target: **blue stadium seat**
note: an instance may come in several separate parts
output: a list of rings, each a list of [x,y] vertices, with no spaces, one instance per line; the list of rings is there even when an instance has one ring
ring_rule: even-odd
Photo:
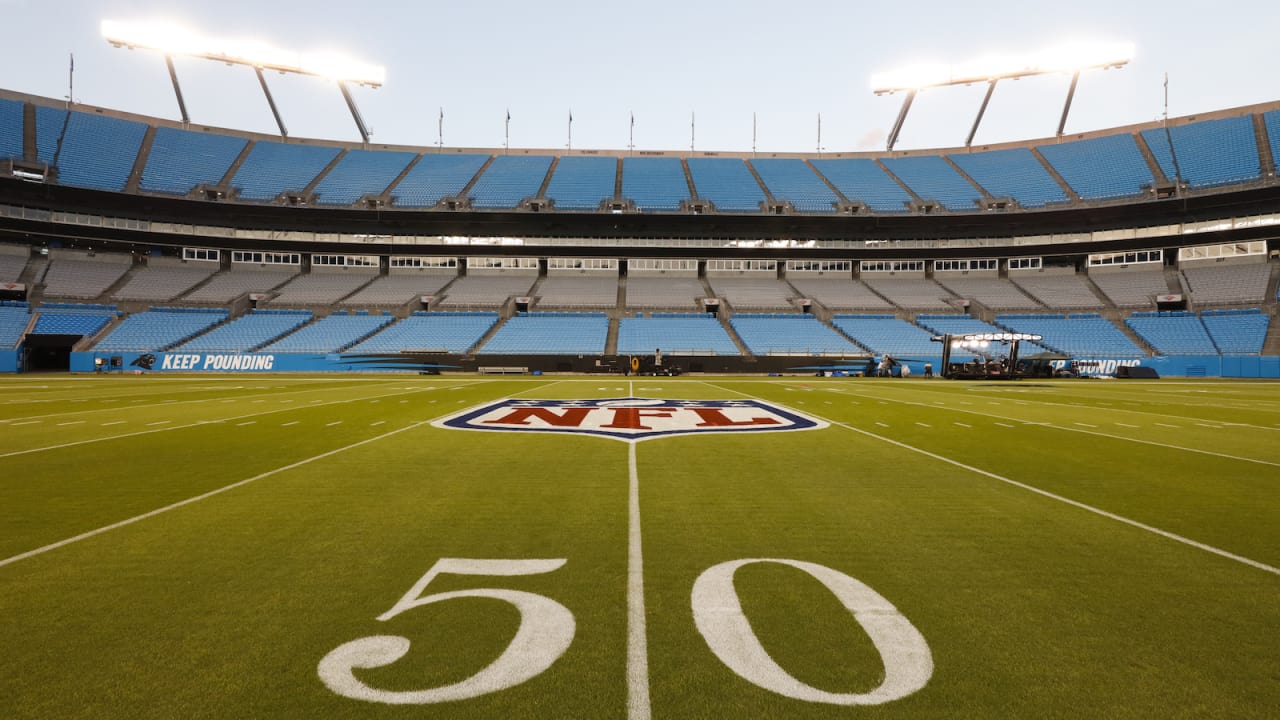
[[[303,310],[255,310],[249,313],[180,345],[174,350],[196,352],[250,352],[310,321],[313,313]]]
[[[460,196],[462,192],[489,159],[489,155],[467,154],[448,155],[428,153],[411,169],[392,191],[396,207],[423,208],[433,207],[445,198]]]
[[[21,340],[24,332],[30,320],[30,312],[28,307],[10,306],[0,306],[0,349],[9,349],[15,347]]]
[[[511,317],[476,354],[601,354],[604,350],[609,328],[609,318],[603,313],[539,313]]]
[[[1132,136],[1124,133],[1113,135],[1048,145],[1038,146],[1038,150],[1075,192],[1085,200],[1106,200],[1137,197],[1154,184],[1154,179],[1145,159]]]
[[[394,324],[348,350],[349,353],[395,353],[405,351],[432,351],[459,354],[464,353],[481,339],[499,319],[496,312],[415,312],[412,316]]]
[[[617,347],[617,353],[626,355],[651,353],[660,348],[665,353],[676,355],[736,355],[740,354],[735,344],[717,318],[704,314],[666,314],[656,313],[649,317],[627,317],[620,320]]]
[[[1146,353],[1108,320],[1096,314],[1083,314],[1066,317],[1060,314],[1030,315],[996,315],[996,324],[1011,331],[1042,335],[1041,345],[1074,357],[1089,359],[1102,358],[1145,358]]]
[[[861,203],[875,212],[907,212],[912,196],[884,172],[873,160],[860,158],[847,159],[814,160],[812,164],[824,176],[850,201]]]
[[[522,200],[536,198],[553,160],[551,156],[502,155],[495,158],[475,183],[469,194],[476,209],[507,209],[516,208]]]
[[[201,184],[213,186],[219,184],[248,142],[246,139],[227,135],[191,131],[159,126],[155,134],[141,180],[140,190],[150,192],[185,195]]]
[[[391,322],[394,318],[390,316],[376,315],[343,315],[333,314],[306,326],[263,348],[263,352],[297,352],[326,353],[339,352],[376,332]]]
[[[36,109],[36,139],[39,161],[58,166],[58,184],[114,191],[124,190],[137,157],[148,126],[142,123],[77,111],[68,111],[42,106]],[[63,137],[60,153],[58,149],[59,137]]]
[[[1217,355],[1218,351],[1199,317],[1190,312],[1161,313],[1153,312],[1135,313],[1126,320],[1126,324],[1132,329],[1161,355]]]
[[[24,104],[15,100],[0,99],[0,159],[23,159],[24,113]]]
[[[1270,317],[1256,309],[1241,310],[1204,311],[1201,318],[1214,343],[1222,354],[1261,354],[1270,325]]]
[[[789,201],[798,212],[832,212],[839,201],[838,195],[803,160],[782,158],[764,158],[749,161],[776,201]]]
[[[546,192],[547,197],[554,200],[556,210],[585,210],[590,211],[599,209],[602,201],[611,200],[614,196],[617,173],[617,159],[613,157],[568,156],[560,158]]]
[[[688,158],[687,163],[698,197],[712,202],[717,210],[724,212],[758,212],[761,208],[761,203],[768,199],[743,160],[735,158]]]
[[[640,211],[675,211],[680,209],[681,203],[689,199],[689,189],[681,162],[678,158],[655,157],[628,157],[623,160],[622,198],[632,200]]]
[[[257,141],[229,184],[239,189],[239,198],[243,200],[270,201],[286,191],[299,192],[306,188],[311,182],[340,152],[339,148],[290,144],[268,141]]]
[[[919,356],[931,357],[941,355],[943,349],[941,344],[930,341],[933,333],[906,321],[884,315],[856,315],[838,314],[831,319],[834,326],[876,355],[885,354],[902,357]]]
[[[112,316],[104,314],[79,314],[72,312],[45,312],[42,308],[38,314],[38,318],[31,334],[38,335],[74,335],[89,336],[97,332],[110,322]]]
[[[136,351],[158,351],[166,349],[198,334],[227,319],[229,314],[227,310],[205,310],[152,308],[151,310],[130,315],[95,346],[95,350],[105,352]]]
[[[1263,115],[1264,124],[1268,138],[1269,147],[1272,154],[1273,163],[1280,164],[1280,110],[1272,110]]]
[[[908,157],[886,158],[882,161],[887,169],[895,175],[924,201],[936,200],[946,209],[956,211],[970,211],[977,210],[982,197],[980,192],[955,171],[940,155],[921,155]]]
[[[1168,136],[1163,128],[1144,130],[1142,135],[1167,178],[1172,182],[1180,171],[1182,179],[1194,188],[1206,188],[1257,180],[1261,174],[1261,165],[1251,115],[1190,123],[1168,128]],[[1169,143],[1170,136],[1176,151],[1177,167]]]
[[[1055,203],[1062,203],[1068,201],[1067,195],[1031,151],[1025,148],[1010,149],[964,154],[954,154],[949,156],[952,161],[996,198],[1012,197],[1023,207],[1036,208]]]
[[[317,205],[342,206],[352,205],[366,195],[382,195],[391,183],[408,165],[417,156],[411,152],[350,150],[314,188]]]
[[[861,350],[811,315],[759,314],[738,313],[731,318],[731,325],[753,355],[833,355],[860,354]]]

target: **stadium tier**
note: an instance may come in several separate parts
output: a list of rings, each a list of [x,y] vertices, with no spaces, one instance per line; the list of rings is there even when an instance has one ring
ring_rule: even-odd
[[[815,319],[812,315],[762,314],[738,313],[731,320],[731,325],[749,351],[754,355],[835,355],[862,354],[862,350],[851,343],[829,327]]]
[[[1041,307],[1037,301],[1021,292],[1017,286],[1007,280],[994,277],[987,278],[958,276],[950,273],[936,273],[935,278],[939,284],[958,297],[979,302],[992,310],[1033,310]]]
[[[737,347],[720,322],[714,316],[698,313],[655,313],[645,317],[624,317],[619,322],[617,353],[623,355],[648,355],[659,349],[670,355],[739,355]]]
[[[1025,209],[1051,208],[1079,200],[1089,202],[1148,197],[1158,182],[1181,180],[1194,192],[1258,182],[1272,162],[1280,129],[1280,111],[1250,112],[1245,108],[1231,116],[1170,122],[1168,129],[1160,125],[1098,133],[1082,139],[1030,141],[1019,146],[969,152],[918,151],[835,158],[634,157],[616,153],[577,155],[450,153],[441,148],[378,150],[301,141],[275,142],[222,131],[190,131],[155,122],[153,135],[147,139],[148,124],[96,112],[69,111],[34,98],[36,151],[32,160],[58,167],[57,183],[107,190],[186,195],[199,185],[217,186],[248,148],[229,185],[238,190],[237,201],[266,202],[311,188],[319,205],[350,207],[366,196],[391,196],[384,208],[429,208],[465,194],[475,210],[513,210],[542,193],[562,212],[610,212],[614,199],[644,212],[679,212],[692,199],[708,201],[719,213],[750,214],[779,211],[768,199],[799,213],[836,214],[846,200],[873,213],[907,213],[916,200],[956,213],[986,213],[987,203],[1010,199]],[[0,106],[0,158],[24,159],[24,103],[6,99]],[[131,170],[142,155],[146,161],[136,185],[129,186]],[[1257,117],[1271,142],[1261,144],[1253,126]],[[1153,175],[1147,151],[1162,177]]]
[[[421,297],[433,295],[456,277],[453,273],[416,273],[392,274],[378,277],[372,282],[338,303],[342,306],[361,307],[396,306],[405,304]]]
[[[618,281],[614,276],[558,276],[552,275],[545,278],[537,288],[539,308],[612,308],[617,306]]]
[[[527,296],[532,286],[538,280],[535,274],[513,274],[490,276],[481,275],[460,277],[448,286],[442,304],[453,307],[501,307],[513,296]]]
[[[477,350],[477,354],[570,354],[583,353],[598,355],[603,354],[609,327],[608,317],[602,313],[537,313],[512,317],[498,329],[492,338]]]
[[[420,311],[390,326],[366,340],[348,349],[353,354],[368,354],[410,352],[465,353],[484,337],[499,319],[498,314],[493,312],[424,312]]]
[[[1123,308],[1154,307],[1156,296],[1171,292],[1163,271],[1159,269],[1152,270],[1134,270],[1123,272],[1109,272],[1091,273],[1089,277],[1114,305]]]
[[[718,297],[728,301],[735,310],[769,310],[774,311],[793,310],[789,299],[795,294],[786,283],[773,277],[709,277],[708,281]]]
[[[132,258],[127,255],[111,253],[96,254],[62,251],[52,255],[50,264],[44,276],[45,296],[64,298],[91,299],[99,297],[124,276],[131,266]]]
[[[30,310],[26,303],[20,303],[13,305],[0,305],[0,349],[12,349],[20,343],[31,318]]]
[[[99,331],[120,314],[115,305],[61,303],[45,303],[33,311],[38,317],[31,331],[32,335],[58,335],[91,336]]]
[[[1270,266],[1261,261],[1252,264],[1188,267],[1182,271],[1192,300],[1197,306],[1212,305],[1237,305],[1244,304],[1255,305],[1265,302],[1271,271]]]
[[[1207,311],[1201,313],[1201,319],[1219,352],[1225,355],[1254,355],[1262,352],[1270,326],[1270,317],[1257,309]]]
[[[628,308],[656,308],[692,310],[699,299],[707,296],[707,292],[697,277],[657,277],[635,276],[628,279],[626,291],[626,303]]]
[[[789,281],[803,296],[817,301],[830,310],[859,310],[870,311],[893,310],[893,305],[874,292],[864,283],[847,278],[808,277],[801,273],[788,276]]]
[[[945,311],[955,309],[951,303],[957,300],[943,287],[931,279],[915,278],[880,277],[876,274],[865,274],[863,280],[867,286],[899,307],[911,310]]]
[[[0,244],[0,283],[16,283],[27,265],[30,257],[30,248],[24,246]]]
[[[309,274],[299,275],[287,284],[277,289],[277,295],[270,300],[271,304],[280,305],[331,305],[351,294],[377,277],[377,268],[350,268],[344,271],[316,271]]]
[[[1056,310],[1090,310],[1101,309],[1105,305],[1090,288],[1087,276],[1072,274],[1025,275],[1011,276],[1010,280],[1028,294],[1048,308]]]
[[[208,282],[188,294],[183,300],[198,303],[227,303],[247,293],[265,293],[289,281],[297,275],[297,270],[275,270],[237,269],[233,269],[213,276]]]
[[[112,294],[112,299],[121,300],[167,301],[176,298],[212,276],[218,269],[217,263],[197,262],[185,263],[177,259],[150,258],[147,265],[138,267],[131,272],[125,284]]]

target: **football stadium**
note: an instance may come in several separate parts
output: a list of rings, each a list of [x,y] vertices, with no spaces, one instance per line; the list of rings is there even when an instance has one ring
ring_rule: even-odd
[[[0,691],[0,718],[1275,718],[1280,707],[1280,304],[1280,100],[1080,129],[1069,123],[1074,101],[1102,71],[1126,73],[1133,49],[1111,44],[1099,53],[876,76],[871,88],[899,110],[879,149],[832,150],[819,138],[813,153],[756,149],[726,150],[687,149],[575,148],[572,110],[563,147],[460,146],[438,143],[375,142],[359,103],[389,80],[382,68],[138,23],[102,22],[105,61],[154,63],[180,117],[132,111],[123,89],[116,104],[0,87]],[[1052,103],[1058,132],[977,143],[989,102],[1015,80],[1050,75],[1071,83]],[[200,124],[186,104],[196,66],[243,73],[278,132]],[[917,148],[898,141],[917,97],[961,86],[985,92],[962,145]],[[275,94],[296,75],[341,98],[358,140],[293,136]]]

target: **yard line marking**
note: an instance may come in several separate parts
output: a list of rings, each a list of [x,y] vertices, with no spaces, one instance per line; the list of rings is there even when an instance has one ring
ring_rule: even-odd
[[[1103,517],[1114,520],[1180,543],[1280,576],[1280,568],[1247,558],[1135,520],[1026,484],[896,440],[840,422],[816,416],[834,425],[854,432],[971,472],[1072,506]],[[746,393],[730,390],[745,396],[760,399]]]
[[[1115,424],[1119,426],[1135,429],[1139,428],[1140,426],[1129,424],[1117,422]]]
[[[1010,424],[999,422],[995,422],[996,425],[1007,428],[1014,428],[1015,426]]]
[[[245,421],[247,422],[237,423],[236,424],[237,427],[250,425],[255,424],[256,424],[256,421]]]
[[[640,523],[639,484],[636,455],[636,443],[628,443],[629,487],[628,596],[627,676],[628,688],[628,720],[649,720],[651,713],[647,656],[647,644],[643,581],[642,548]]]
[[[1209,428],[1220,428],[1223,426],[1210,424],[1202,423],[1195,423],[1197,426]]]
[[[290,411],[288,408],[279,408],[216,420],[202,420],[187,424],[164,427],[111,436],[81,440],[61,444],[1,453],[0,458],[9,457],[88,444],[149,434],[189,428],[203,425],[224,423],[236,420]],[[351,403],[368,398],[354,398],[349,399],[329,401],[319,406]],[[392,393],[384,397],[420,392],[421,388],[407,393],[402,392]]]
[[[147,426],[156,426],[168,424],[173,421],[168,420],[159,421],[150,423],[147,423]]]
[[[37,424],[39,424],[43,421],[37,420],[32,420],[34,421],[29,421],[13,423],[12,422],[11,427],[15,426],[19,426]]]
[[[57,423],[57,426],[61,427],[62,426],[66,426],[73,425],[82,424],[86,422],[85,420],[81,420],[77,421],[72,421],[60,423]]]
[[[280,426],[282,427],[286,427],[295,425],[300,424],[300,421],[292,421],[290,422],[284,423]]]
[[[1091,424],[1079,422],[1072,423],[1078,426],[1090,428],[1096,428],[1099,426]]]
[[[878,422],[874,423],[878,426],[886,428],[890,427],[890,426],[884,423],[876,421]]]
[[[100,424],[102,427],[118,425],[127,423],[127,421],[120,420],[118,421],[113,421]]]
[[[1161,423],[1155,423],[1155,425],[1162,427],[1176,429],[1180,429],[1180,426],[1176,425]]]
[[[919,426],[927,428],[933,427],[929,424],[928,424],[918,421],[914,423]]]
[[[1020,422],[1025,425],[1046,427],[1052,429],[1083,434],[1170,449],[1275,467],[1280,467],[1280,462],[1235,455],[1197,448],[1113,434],[1063,425],[1057,425],[1047,422],[1026,421],[1001,415],[994,415],[973,410],[955,409],[953,411]],[[933,406],[924,403],[904,400],[894,400],[899,404],[923,407],[933,409]],[[1181,426],[1165,425],[1165,427],[1176,428]],[[749,397],[754,397],[744,393],[740,393]],[[875,396],[859,396],[873,398]]]
[[[966,428],[972,428],[972,426],[968,424],[958,422],[954,422],[955,425]]]
[[[375,427],[381,425],[385,423],[386,422],[381,420],[371,423],[370,427]]]
[[[160,508],[62,540],[1,560],[1,567],[75,543],[209,498],[271,476],[294,469],[379,440],[431,423],[434,418],[425,420],[332,450],[260,474]]]
[[[325,424],[326,427],[331,427],[337,425],[342,424],[341,420],[332,422]]]

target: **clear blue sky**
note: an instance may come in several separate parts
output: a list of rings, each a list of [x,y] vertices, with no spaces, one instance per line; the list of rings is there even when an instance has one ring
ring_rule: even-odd
[[[67,54],[76,56],[75,99],[80,102],[175,119],[179,116],[161,55],[113,49],[99,36],[100,19],[179,19],[213,34],[257,37],[291,50],[339,49],[388,69],[384,88],[353,90],[377,143],[434,145],[438,114],[444,108],[444,142],[448,146],[500,147],[509,107],[511,147],[564,148],[568,111],[572,108],[574,148],[624,149],[628,142],[629,113],[634,112],[637,149],[689,149],[691,113],[695,113],[697,150],[751,151],[753,111],[758,117],[758,151],[811,152],[817,148],[817,115],[822,117],[822,144],[826,151],[879,150],[899,108],[900,97],[874,97],[869,76],[919,61],[959,62],[987,52],[1023,53],[1077,38],[1136,43],[1137,57],[1127,69],[1083,75],[1067,130],[1082,131],[1156,119],[1162,114],[1164,72],[1170,77],[1170,115],[1181,115],[1280,99],[1275,49],[1280,2],[1146,3],[1087,0],[1068,2],[938,2],[648,0],[630,3],[576,0],[354,3],[319,0],[297,3],[116,0],[0,0],[0,14],[7,29],[0,88],[60,98],[67,94]],[[194,123],[273,133],[276,128],[250,69],[181,58],[177,67]],[[1046,137],[1054,132],[1068,83],[1066,76],[1048,76],[1000,84],[976,143]],[[292,136],[349,140],[359,138],[335,86],[317,79],[272,75],[269,79]],[[922,92],[903,131],[899,149],[961,145],[985,88],[979,86]]]

